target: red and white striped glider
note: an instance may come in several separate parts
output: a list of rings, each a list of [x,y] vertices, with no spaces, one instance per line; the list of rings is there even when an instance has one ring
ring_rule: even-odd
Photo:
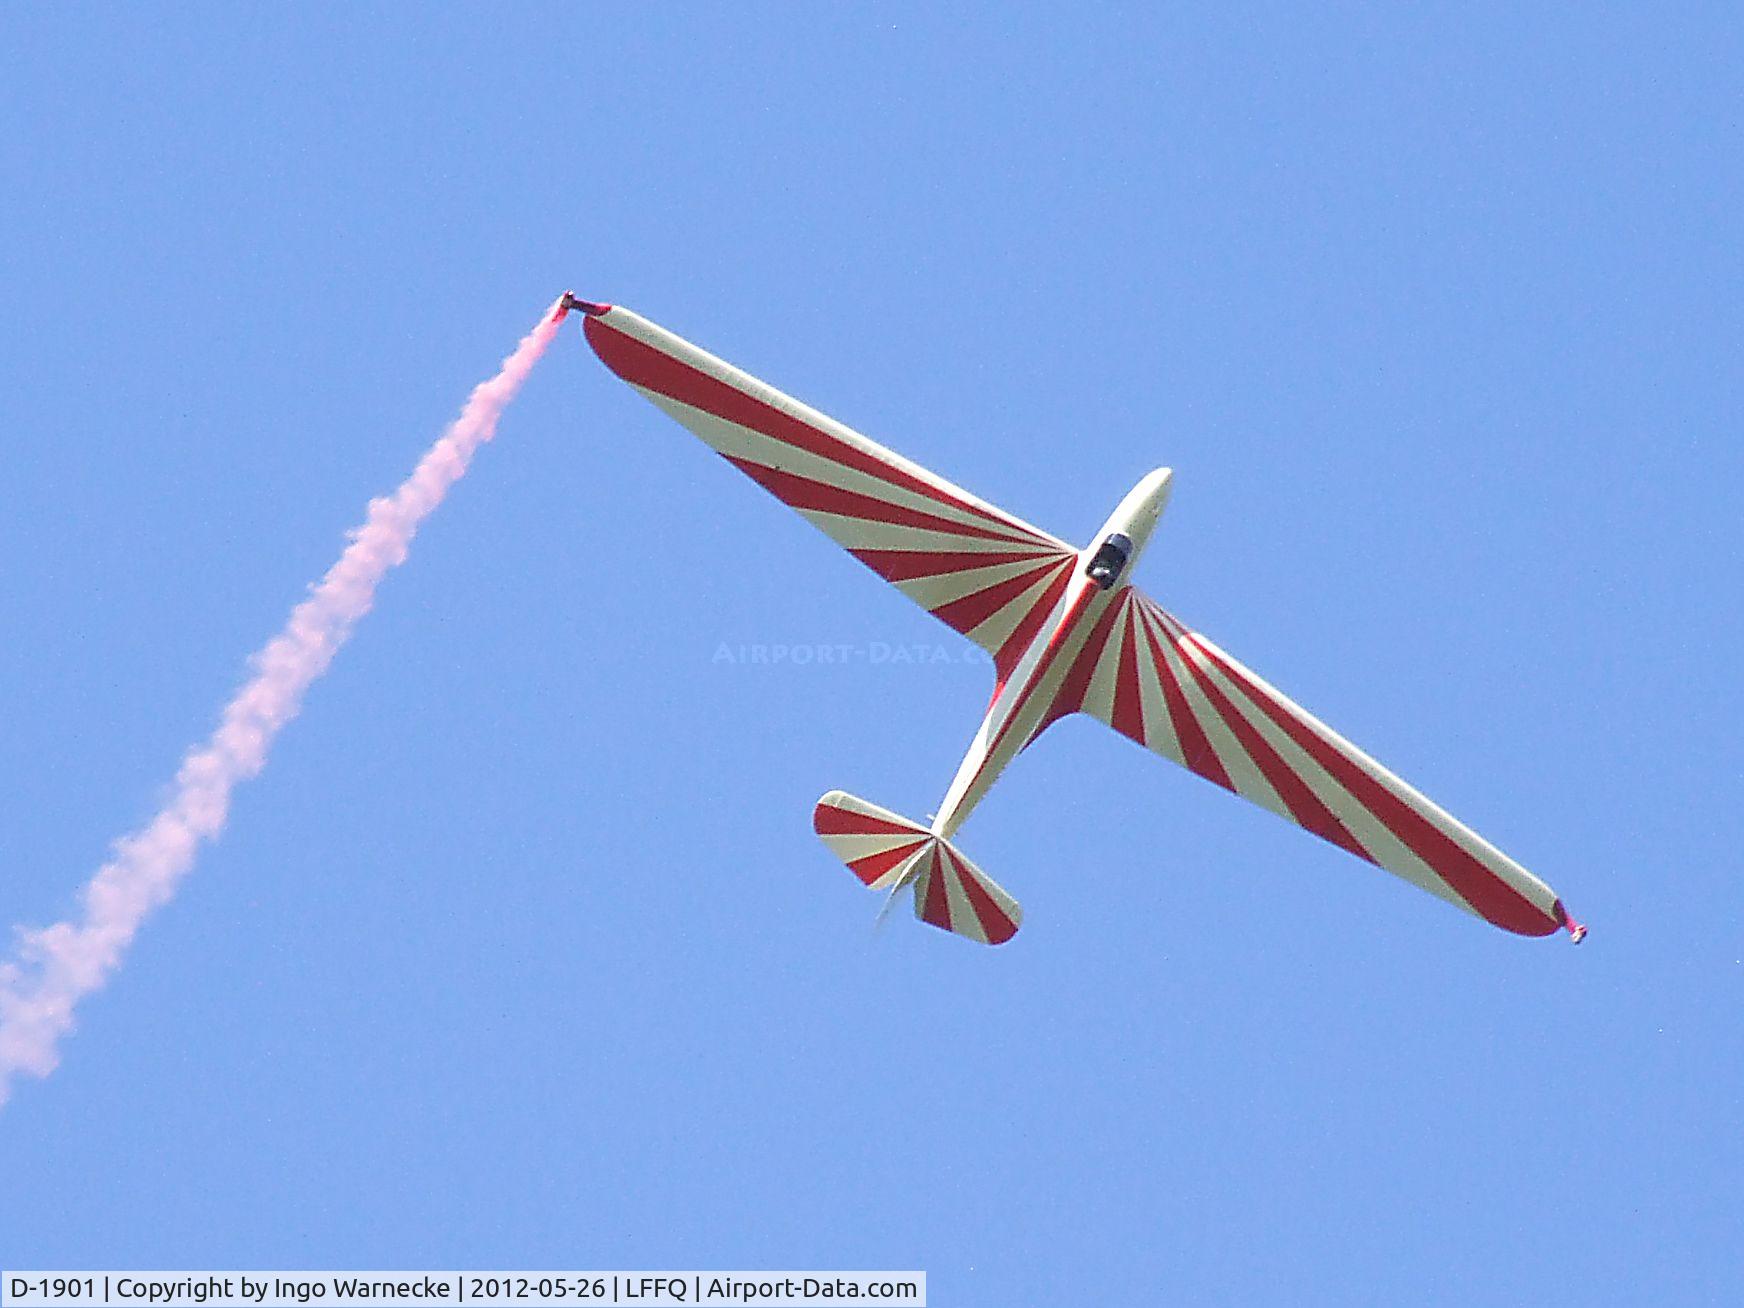
[[[826,793],[814,810],[815,831],[863,882],[892,896],[912,886],[917,918],[971,939],[997,945],[1013,937],[1022,919],[1017,901],[957,850],[951,839],[1009,762],[1054,720],[1078,711],[1099,719],[1130,739],[1468,912],[1515,933],[1541,937],[1566,927],[1577,942],[1586,934],[1547,885],[1134,587],[1129,580],[1170,494],[1171,471],[1159,468],[1135,485],[1083,550],[986,502],[622,307],[565,298],[565,305],[584,314],[586,340],[611,370],[886,580],[992,655],[998,680],[984,720],[929,827],[840,791]]]

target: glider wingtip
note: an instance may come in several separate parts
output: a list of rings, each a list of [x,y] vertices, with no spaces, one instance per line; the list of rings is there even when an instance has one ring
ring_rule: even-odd
[[[565,291],[559,303],[564,312],[578,311],[589,317],[599,316],[609,312],[612,306],[604,303],[588,301],[578,297],[571,291]]]

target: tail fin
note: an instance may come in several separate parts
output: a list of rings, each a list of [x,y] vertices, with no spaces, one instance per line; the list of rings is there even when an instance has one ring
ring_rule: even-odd
[[[841,791],[831,791],[819,801],[814,812],[814,829],[829,847],[867,886],[896,893],[909,884],[914,887],[915,915],[923,921],[983,943],[1001,944],[1013,937],[1022,921],[1022,911],[1014,899],[947,841],[915,822]]]

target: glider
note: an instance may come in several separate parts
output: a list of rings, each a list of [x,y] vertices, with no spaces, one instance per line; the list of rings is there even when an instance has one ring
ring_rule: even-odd
[[[1516,934],[1545,937],[1565,927],[1577,943],[1586,934],[1547,885],[1133,586],[1130,579],[1169,498],[1173,474],[1162,468],[1142,478],[1083,549],[1003,511],[622,307],[566,297],[563,306],[583,313],[585,339],[608,368],[896,588],[992,656],[997,684],[983,720],[930,826],[838,790],[823,795],[814,812],[815,832],[864,884],[891,897],[912,887],[915,915],[930,924],[990,945],[1008,941],[1022,922],[1018,902],[958,850],[952,838],[1007,765],[1051,723],[1071,713],[1087,713],[1144,747],[1466,911]]]

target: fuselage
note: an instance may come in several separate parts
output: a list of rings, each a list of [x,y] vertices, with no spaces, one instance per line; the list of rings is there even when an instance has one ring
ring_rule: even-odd
[[[934,832],[948,840],[957,831],[1008,764],[1048,722],[1048,712],[1072,663],[1105,612],[1126,588],[1169,497],[1173,474],[1167,468],[1153,471],[1134,486],[1079,555],[1066,588],[1009,675],[1002,680],[931,826]]]

